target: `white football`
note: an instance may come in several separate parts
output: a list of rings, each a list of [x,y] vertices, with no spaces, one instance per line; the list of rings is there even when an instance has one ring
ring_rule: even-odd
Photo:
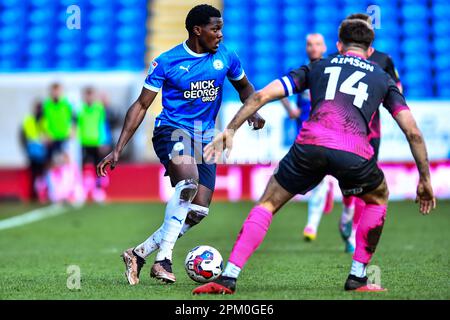
[[[200,283],[204,283],[209,282],[214,280],[222,273],[223,269],[223,260],[221,255],[218,250],[210,246],[202,245],[196,247],[189,251],[186,257],[185,262],[185,269],[189,277],[193,280]]]

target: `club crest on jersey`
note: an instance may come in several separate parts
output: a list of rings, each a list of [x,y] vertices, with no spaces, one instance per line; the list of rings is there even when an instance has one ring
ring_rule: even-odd
[[[154,60],[150,63],[149,72],[148,70],[148,75],[152,74],[156,67],[157,67],[158,63]]]
[[[215,79],[210,80],[206,80],[191,82],[190,85],[190,90],[184,91],[183,95],[185,99],[194,99],[201,98],[202,102],[210,102],[215,101],[218,95],[220,88],[219,86],[215,87]]]
[[[213,61],[213,65],[214,69],[218,70],[222,70],[224,66],[223,62],[219,59],[217,59]]]

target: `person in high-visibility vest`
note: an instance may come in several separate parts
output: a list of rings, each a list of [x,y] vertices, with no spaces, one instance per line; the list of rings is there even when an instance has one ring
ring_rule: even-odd
[[[88,87],[84,89],[82,106],[77,116],[77,125],[79,141],[82,147],[83,157],[83,164],[91,162],[95,165],[101,160],[100,148],[105,142],[105,126],[106,116],[105,109],[102,103],[96,99],[94,88]]]
[[[66,97],[63,96],[63,90],[61,84],[55,83],[50,86],[50,95],[43,103],[43,116],[45,123],[45,131],[50,143],[49,144],[48,157],[50,161],[54,155],[61,153],[64,149],[67,142],[70,138],[73,131],[73,126],[74,122],[72,106]]]
[[[31,114],[26,115],[22,123],[20,134],[21,142],[27,156],[29,168],[31,175],[30,193],[32,200],[36,199],[37,194],[36,192],[35,183],[36,179],[44,174],[47,156],[47,149],[45,143],[45,122],[44,124],[42,105],[40,102],[36,101],[33,106],[33,110]]]
[[[106,113],[104,105],[97,99],[95,90],[91,87],[84,88],[83,97],[83,102],[80,110],[77,116],[77,124],[78,136],[82,149],[83,166],[91,162],[95,167],[102,157],[102,148],[106,142]],[[88,168],[86,168],[84,175],[86,192],[92,192],[92,196],[95,201],[103,201],[105,196],[104,192],[103,192],[100,178],[96,178],[95,186],[89,184],[86,179],[89,173],[93,174],[93,171],[89,172]]]

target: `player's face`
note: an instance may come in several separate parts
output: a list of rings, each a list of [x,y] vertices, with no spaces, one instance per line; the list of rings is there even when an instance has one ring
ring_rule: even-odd
[[[219,47],[219,43],[222,41],[223,37],[222,31],[223,25],[223,18],[212,17],[210,19],[210,23],[202,27],[200,32],[199,39],[200,44],[207,52],[216,53]]]
[[[309,35],[307,39],[306,51],[309,59],[312,61],[320,59],[322,57],[326,50],[326,48],[323,37],[320,35]]]
[[[52,98],[52,99],[57,100],[59,99],[62,94],[62,90],[61,86],[55,86],[51,88],[50,94]]]
[[[95,96],[94,92],[89,90],[85,92],[85,102],[90,105],[94,102],[95,98]]]

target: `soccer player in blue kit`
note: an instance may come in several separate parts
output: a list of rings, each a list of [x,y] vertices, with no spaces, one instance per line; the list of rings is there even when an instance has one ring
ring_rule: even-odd
[[[237,91],[243,103],[254,91],[254,87],[248,80],[236,54],[228,50],[221,44],[223,23],[220,11],[209,5],[198,5],[191,9],[186,18],[186,26],[189,36],[186,41],[164,53],[152,61],[141,94],[128,110],[120,137],[113,151],[97,165],[97,175],[106,176],[106,169],[109,164],[111,171],[116,166],[123,149],[141,123],[158,92],[162,89],[162,111],[156,118],[152,141],[156,154],[165,168],[175,190],[166,207],[164,221],[161,227],[142,243],[123,252],[122,256],[126,269],[125,274],[130,285],[139,284],[139,274],[148,256],[158,250],[155,261],[151,269],[150,276],[168,283],[174,283],[176,279],[172,271],[172,252],[177,239],[208,215],[209,207],[215,186],[216,166],[213,162],[206,163],[203,158],[203,147],[213,139],[216,118],[221,104],[224,80],[227,77]],[[263,128],[265,121],[256,112],[249,120],[254,129]]]

